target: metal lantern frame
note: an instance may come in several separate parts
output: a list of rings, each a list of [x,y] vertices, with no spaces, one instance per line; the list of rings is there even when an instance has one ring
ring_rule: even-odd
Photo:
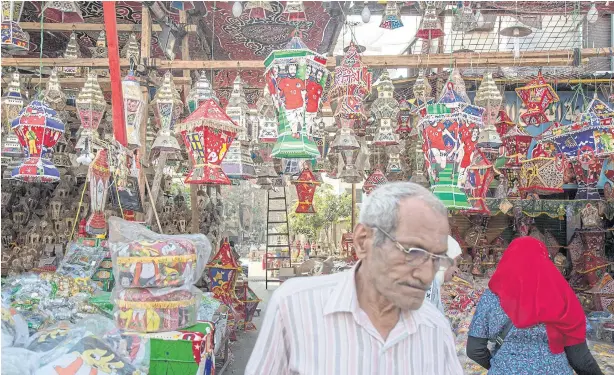
[[[1,26],[1,37],[0,41],[2,51],[7,53],[10,55],[19,55],[28,53],[30,45],[30,37],[28,33],[22,29],[19,23],[24,6],[25,1],[2,1]]]

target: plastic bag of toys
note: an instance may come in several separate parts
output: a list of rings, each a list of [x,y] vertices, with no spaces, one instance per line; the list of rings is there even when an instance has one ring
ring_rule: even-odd
[[[103,247],[94,247],[72,242],[67,245],[67,252],[56,272],[61,275],[70,276],[74,278],[89,279],[93,276],[104,257],[106,252]]]
[[[157,332],[177,330],[191,326],[196,323],[202,293],[195,287],[184,286],[179,288],[141,289],[134,288],[128,289],[117,289],[113,292],[116,307],[115,316],[117,327],[128,331],[147,332]]]
[[[18,313],[16,309],[5,306],[2,306],[1,311],[1,320],[2,348],[10,346],[15,347],[21,347],[25,345],[29,336],[29,332],[27,323],[23,317]]]
[[[12,347],[2,347],[1,354],[2,359],[1,364],[1,375],[28,375],[34,373],[40,366],[38,354],[24,348]]]
[[[196,283],[200,279],[206,263],[211,253],[211,246],[207,237],[201,234],[185,235],[162,235],[151,231],[137,223],[131,222],[112,216],[109,220],[109,242],[113,258],[114,276],[119,286],[123,288],[156,288],[177,287]]]

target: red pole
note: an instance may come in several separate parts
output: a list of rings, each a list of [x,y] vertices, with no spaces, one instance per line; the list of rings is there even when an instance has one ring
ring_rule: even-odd
[[[112,111],[114,138],[125,147],[127,144],[127,138],[124,120],[123,107],[123,98],[121,86],[121,77],[119,59],[119,51],[115,1],[103,1],[103,8],[105,27],[108,49],[109,65],[112,93]]]

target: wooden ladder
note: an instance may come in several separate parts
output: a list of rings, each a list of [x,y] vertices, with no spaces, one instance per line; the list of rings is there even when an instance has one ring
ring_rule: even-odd
[[[266,240],[265,265],[265,288],[268,289],[268,283],[280,283],[281,281],[278,275],[281,267],[292,267],[290,244],[288,216],[287,211],[287,198],[284,184],[282,182],[271,190],[267,191],[267,207]]]

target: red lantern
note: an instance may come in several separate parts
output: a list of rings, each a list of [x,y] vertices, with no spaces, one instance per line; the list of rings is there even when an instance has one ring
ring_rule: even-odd
[[[497,131],[501,137],[505,136],[510,129],[515,126],[516,126],[514,122],[513,122],[505,111],[506,110],[500,109],[495,124]]]
[[[526,132],[517,127],[512,127],[502,138],[503,145],[505,148],[505,156],[507,160],[505,167],[511,169],[516,169],[520,168],[522,159],[526,159],[529,147],[533,138]]]
[[[342,234],[342,248],[347,257],[353,259],[351,260],[357,261],[358,259],[355,252],[353,242],[353,232],[349,232],[347,233]]]
[[[388,182],[386,177],[381,170],[375,169],[367,179],[363,185],[363,191],[368,195],[377,187],[384,184]]]
[[[481,150],[476,149],[471,159],[471,165],[468,167],[467,178],[465,186],[469,201],[473,208],[472,213],[490,214],[490,210],[488,208],[484,199],[494,178],[494,169],[492,164],[487,157]]]
[[[559,101],[559,98],[552,86],[547,83],[543,77],[540,70],[537,77],[525,86],[516,89],[517,94],[523,102],[527,108],[527,112],[521,115],[520,117],[523,122],[528,125],[538,125],[549,121],[545,113],[545,111],[551,104]]]
[[[292,181],[296,186],[297,193],[299,202],[295,213],[315,213],[315,210],[313,206],[313,199],[317,185],[321,184],[319,183],[315,177],[306,164],[304,168],[298,177],[296,181]]]
[[[229,185],[230,181],[221,168],[221,164],[239,129],[237,125],[223,112],[216,101],[211,98],[202,102],[202,104],[179,125],[176,130],[182,137],[192,162],[192,168],[185,179],[185,183],[194,184],[212,184]]]

